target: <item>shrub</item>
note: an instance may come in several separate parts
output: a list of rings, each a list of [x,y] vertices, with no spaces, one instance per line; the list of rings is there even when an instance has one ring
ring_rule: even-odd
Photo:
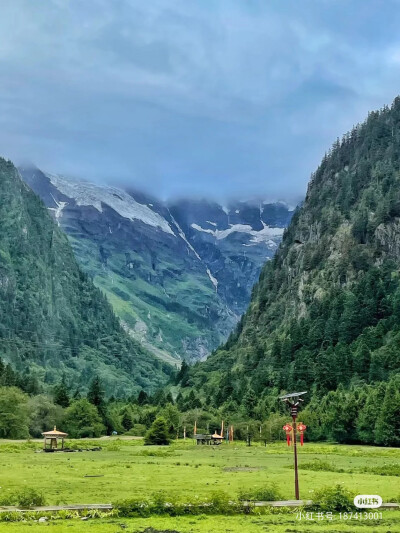
[[[228,513],[233,510],[232,504],[229,497],[225,492],[221,491],[216,491],[211,494],[210,501],[210,512],[217,514],[224,514]]]
[[[157,450],[145,450],[141,451],[138,455],[140,456],[151,457],[170,457],[175,455],[173,451],[165,450],[159,450],[155,449]]]
[[[39,506],[44,506],[46,502],[43,494],[35,489],[30,487],[25,487],[21,489],[3,496],[0,499],[0,505],[12,505],[19,506],[23,508],[27,508]]]
[[[270,484],[256,490],[252,491],[241,491],[239,494],[239,500],[244,501],[242,500],[251,501],[273,501],[282,500],[282,496],[279,491],[275,483]]]
[[[153,495],[150,500],[144,500],[131,499],[116,503],[114,506],[117,512],[119,517],[145,517],[153,515],[186,516],[184,515],[201,515],[208,514],[215,515],[219,514],[230,515],[234,513],[247,513],[252,511],[252,507],[245,507],[241,502],[231,501],[228,495],[225,492],[219,491],[211,494],[209,498],[205,500],[199,500],[196,498],[183,502],[178,500],[172,495],[167,495],[163,492],[159,492]]]
[[[146,517],[150,516],[151,512],[149,501],[145,500],[140,500],[136,498],[128,499],[116,503],[114,506],[118,511],[119,515],[126,518],[133,517]]]
[[[362,471],[360,472],[370,473],[383,476],[389,476],[400,477],[400,464],[396,463],[391,463],[393,464],[386,464],[382,466],[372,467],[365,467],[359,471]]]
[[[299,465],[299,469],[314,471],[323,471],[340,472],[341,470],[336,468],[335,466],[325,461],[323,461],[316,459],[318,460],[312,461],[314,462],[304,463]],[[290,468],[294,468],[291,466],[290,464]]]
[[[121,442],[113,442],[109,444],[106,449],[108,451],[114,452],[116,451],[120,451],[121,449]]]
[[[152,424],[151,428],[150,428],[145,437],[145,445],[169,445],[170,441],[168,429],[167,424],[164,418],[158,417]]]
[[[315,493],[315,495],[312,506],[323,511],[351,511],[354,507],[353,498],[350,492],[341,485],[337,484],[336,486],[323,488]]]

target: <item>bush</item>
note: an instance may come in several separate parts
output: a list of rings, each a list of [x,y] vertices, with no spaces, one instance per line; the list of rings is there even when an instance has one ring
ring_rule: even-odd
[[[304,463],[299,465],[299,469],[314,471],[323,471],[340,472],[344,470],[338,469],[333,465],[325,461],[317,460],[314,461],[308,463]],[[291,464],[289,468],[293,468]]]
[[[168,429],[167,424],[164,418],[158,417],[153,423],[151,427],[147,433],[145,437],[145,442],[144,440],[145,445],[169,445],[170,441]]]
[[[6,506],[11,505],[18,506],[22,508],[29,508],[39,506],[43,506],[46,504],[45,499],[43,494],[35,489],[30,487],[24,487],[24,488],[9,494],[5,495],[0,498],[0,505],[4,505]]]
[[[118,515],[126,518],[135,517],[146,517],[150,516],[151,512],[149,501],[145,500],[140,500],[136,498],[131,498],[133,499],[128,499],[115,503],[114,507],[118,510]]]
[[[389,476],[400,477],[400,464],[394,463],[390,464],[386,464],[382,466],[374,467],[365,467],[361,469],[361,471],[366,473],[370,473],[383,476]]]
[[[241,491],[238,496],[240,501],[273,501],[282,500],[282,496],[277,488],[276,484],[272,483],[271,484],[253,491]]]
[[[313,502],[313,507],[323,511],[350,511],[354,509],[354,499],[349,491],[341,485],[337,484],[336,486],[323,488],[316,493]]]
[[[33,488],[25,487],[25,488],[16,493],[16,504],[24,508],[27,508],[39,506],[44,506],[46,502],[43,493],[40,492]]]
[[[232,511],[233,507],[229,497],[225,492],[221,491],[216,491],[211,494],[210,503],[210,509],[209,507],[211,513],[220,514],[228,514]]]
[[[165,450],[143,450],[138,454],[139,456],[150,457],[170,457],[175,455],[173,451]]]
[[[155,515],[184,516],[187,515],[203,515],[208,514],[215,515],[219,514],[228,515],[235,513],[243,513],[251,512],[252,508],[245,507],[239,502],[232,502],[229,497],[225,492],[219,491],[211,494],[209,498],[203,501],[196,498],[184,502],[177,500],[173,495],[168,495],[164,492],[154,493],[150,500],[127,499],[121,502],[117,502],[114,506],[119,516],[124,517],[145,517]]]

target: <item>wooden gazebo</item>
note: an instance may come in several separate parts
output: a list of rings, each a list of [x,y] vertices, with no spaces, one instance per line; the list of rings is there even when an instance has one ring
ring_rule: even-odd
[[[224,439],[224,437],[223,436],[216,433],[216,432],[211,436],[212,442],[212,444],[217,445],[221,444]]]
[[[58,450],[58,441],[61,440],[61,450],[65,449],[64,448],[64,440],[68,435],[68,434],[57,430],[56,425],[52,431],[44,432],[42,434],[44,438],[44,448],[43,448],[45,452],[52,452]]]

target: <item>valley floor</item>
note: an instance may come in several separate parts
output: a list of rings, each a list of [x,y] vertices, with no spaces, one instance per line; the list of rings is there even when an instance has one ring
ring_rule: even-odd
[[[176,442],[168,447],[144,447],[141,440],[104,439],[95,441],[68,441],[68,446],[79,448],[101,445],[102,450],[97,452],[65,453],[47,454],[40,452],[41,442],[0,442],[0,501],[4,506],[9,495],[29,487],[44,494],[47,505],[98,503],[113,503],[130,498],[145,500],[162,491],[172,501],[187,501],[197,497],[202,501],[217,491],[223,491],[229,498],[236,499],[240,491],[255,491],[273,482],[283,499],[293,499],[293,451],[283,442],[269,444],[266,448],[258,444],[248,447],[241,443],[217,446],[195,446],[191,440]],[[372,532],[400,531],[400,511],[385,510],[379,520],[340,520],[338,513],[334,513],[334,520],[312,520],[300,519],[294,511],[258,515],[169,517],[157,516],[146,518],[114,518],[56,520],[43,524],[32,522],[0,523],[0,533],[39,533],[86,532],[101,533],[121,531],[155,533],[160,531],[177,532],[220,533],[322,531],[366,531]],[[379,494],[385,502],[400,501],[399,469],[400,465],[400,449],[307,443],[299,451],[300,497],[312,500],[315,492],[322,488],[340,484],[355,494]]]

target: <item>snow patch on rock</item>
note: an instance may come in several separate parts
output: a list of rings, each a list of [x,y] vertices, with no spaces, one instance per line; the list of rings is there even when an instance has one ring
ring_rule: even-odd
[[[115,211],[122,217],[133,221],[139,220],[148,225],[159,228],[163,231],[170,234],[175,235],[167,221],[162,216],[155,212],[146,205],[140,204],[130,195],[124,191],[110,186],[102,186],[87,182],[77,182],[71,179],[58,175],[46,173],[46,175],[57,189],[66,196],[75,200],[76,204],[82,206],[92,206],[100,212],[103,212],[103,205],[107,205]]]
[[[269,245],[271,241],[271,238],[282,237],[285,228],[272,228],[263,223],[263,229],[258,231],[253,229],[250,225],[240,224],[230,224],[230,228],[223,230],[215,230],[204,228],[192,222],[191,227],[196,230],[213,235],[218,240],[224,239],[233,233],[244,233],[249,235],[253,238],[249,241],[255,245],[263,242]]]

